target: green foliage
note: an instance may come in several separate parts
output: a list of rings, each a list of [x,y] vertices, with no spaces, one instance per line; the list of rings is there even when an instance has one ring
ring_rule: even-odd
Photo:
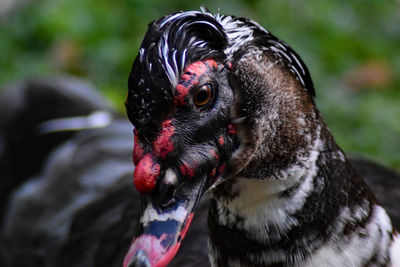
[[[400,2],[393,0],[382,1],[376,0],[333,1],[303,0],[236,0],[232,1],[134,0],[37,0],[0,19],[0,85],[29,76],[60,72],[66,72],[88,78],[122,111],[128,75],[148,23],[160,16],[180,10],[198,9],[202,5],[207,6],[211,11],[250,17],[291,45],[303,58],[310,68],[316,86],[318,106],[339,143],[345,150],[365,154],[400,170],[400,22]]]

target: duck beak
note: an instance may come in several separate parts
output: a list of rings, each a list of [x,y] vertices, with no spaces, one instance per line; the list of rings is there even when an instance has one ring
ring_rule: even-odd
[[[138,225],[138,230],[136,236],[133,240],[127,253],[124,260],[123,267],[162,267],[167,265],[173,258],[179,249],[181,243],[184,238],[193,218],[195,209],[206,188],[207,176],[202,179],[189,180],[177,185],[176,174],[170,169],[168,169],[162,183],[158,184],[154,193],[143,196],[143,212]]]

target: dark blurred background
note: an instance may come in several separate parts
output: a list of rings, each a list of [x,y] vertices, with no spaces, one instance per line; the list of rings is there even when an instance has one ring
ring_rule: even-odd
[[[324,117],[337,140],[344,150],[365,155],[400,171],[400,0],[381,0],[334,1],[302,0],[232,0],[228,1],[140,0],[0,0],[0,87],[24,78],[58,73],[66,73],[85,78],[91,82],[122,112],[130,68],[149,22],[163,15],[181,10],[198,10],[203,4],[212,11],[251,18],[288,43],[300,54],[310,69],[317,91],[317,103]]]

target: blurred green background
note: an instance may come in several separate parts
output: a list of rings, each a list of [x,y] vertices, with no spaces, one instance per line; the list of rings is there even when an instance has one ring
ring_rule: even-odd
[[[126,95],[127,81],[131,66],[149,22],[163,15],[181,10],[192,10],[204,5],[214,12],[250,17],[292,46],[302,57],[311,71],[317,92],[317,103],[325,119],[340,145],[347,151],[365,155],[400,171],[400,1],[390,0],[323,1],[317,0],[273,0],[269,1],[253,0],[208,1],[156,0],[1,0],[0,9],[0,86],[23,78],[52,73],[67,73],[86,78],[92,82],[114,103],[116,108],[123,112],[123,102]]]

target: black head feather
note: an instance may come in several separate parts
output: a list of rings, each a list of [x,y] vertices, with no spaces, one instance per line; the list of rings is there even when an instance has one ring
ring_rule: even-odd
[[[227,38],[222,27],[213,17],[197,12],[180,12],[160,19],[151,23],[145,36],[129,77],[128,86],[129,90],[126,104],[128,116],[138,131],[139,136],[151,140],[155,138],[161,123],[173,110],[174,106],[173,101],[174,90],[185,67],[192,62],[210,58],[222,62],[225,58],[224,49],[227,45]]]

